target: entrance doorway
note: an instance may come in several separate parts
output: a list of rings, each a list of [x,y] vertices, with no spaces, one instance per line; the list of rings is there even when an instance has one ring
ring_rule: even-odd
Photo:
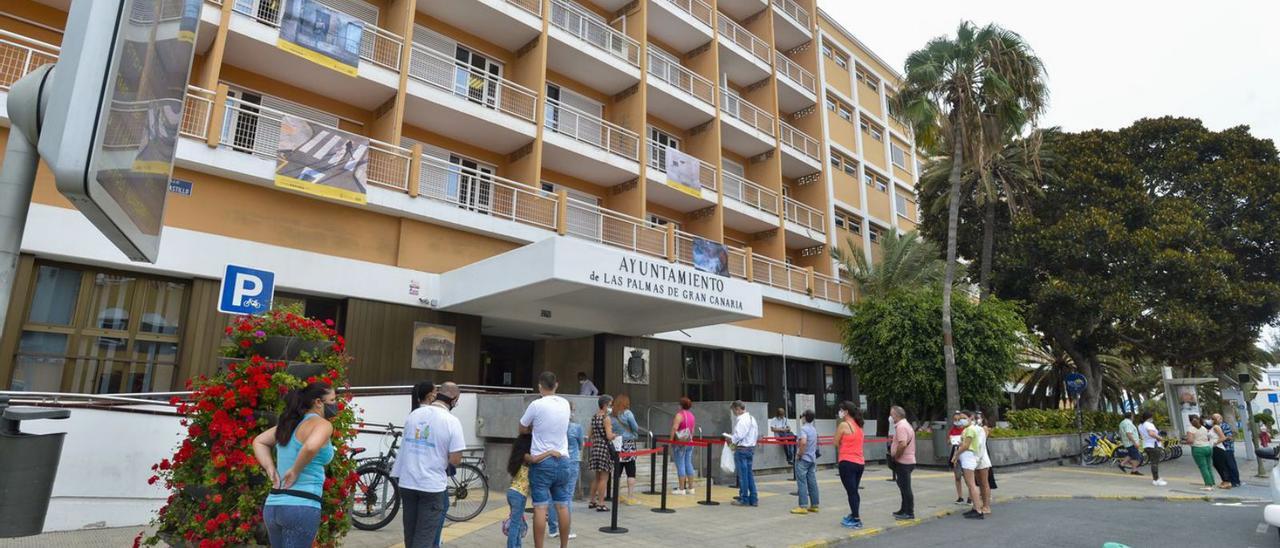
[[[501,337],[483,336],[482,341],[481,361],[482,365],[482,384],[489,386],[532,387],[532,372],[534,360],[534,341]]]

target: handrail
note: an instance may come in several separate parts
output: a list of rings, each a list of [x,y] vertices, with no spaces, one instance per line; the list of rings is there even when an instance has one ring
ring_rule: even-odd
[[[0,90],[7,91],[12,84],[35,69],[46,64],[56,64],[61,47],[0,29]]]
[[[216,95],[214,91],[205,89],[192,85],[188,85],[179,131],[181,135],[201,140],[206,139],[211,115]]]
[[[699,183],[701,187],[711,191],[716,191],[718,187],[716,180],[716,169],[714,165],[700,159],[698,159],[700,164]],[[665,148],[660,146],[656,141],[650,139],[647,141],[649,146],[648,163],[649,167],[658,171],[665,172],[666,167],[664,159],[665,155]]]
[[[370,32],[361,32],[360,54],[361,58],[394,71],[399,71],[400,53],[404,45],[404,38],[368,22],[364,22],[363,29]],[[232,7],[233,11],[252,18],[265,25],[280,28],[283,13],[278,4],[262,5],[263,0],[237,0]]]
[[[820,146],[818,141],[790,125],[784,122],[780,121],[780,139],[782,143],[791,147],[799,151],[809,158],[821,163]]]
[[[422,154],[419,182],[419,195],[479,213],[552,230],[557,227],[558,203],[554,194],[502,177],[453,163],[428,154]]]
[[[639,56],[639,42],[623,33],[600,22],[593,16],[577,6],[570,0],[551,0],[551,24],[636,67],[640,67]],[[570,14],[575,15],[575,21],[570,21]]]
[[[730,198],[764,212],[774,215],[778,215],[778,193],[729,172],[723,172],[724,180],[724,194],[726,198]]]
[[[744,279],[749,281],[747,274],[747,255],[745,250],[727,245],[728,263],[728,268],[730,276],[734,278]]]
[[[811,93],[816,93],[816,79],[812,73],[789,58],[780,51],[775,51],[775,57],[777,62],[778,72]]]
[[[847,303],[852,301],[854,297],[853,288],[851,284],[845,283],[836,278],[818,273],[814,273],[814,280],[813,297],[840,303]]]
[[[666,2],[675,6],[709,27],[711,26],[711,19],[713,11],[710,5],[701,0],[666,0]]]
[[[811,23],[809,15],[806,10],[793,0],[774,0],[773,6],[799,24],[807,31]]]
[[[726,37],[735,44],[745,49],[758,59],[762,61],[767,65],[772,65],[773,59],[769,54],[770,48],[768,44],[722,13],[717,13],[717,27],[721,37]]]
[[[740,97],[730,95],[727,90],[721,88],[720,93],[721,111],[733,118],[737,119],[766,134],[771,137],[775,137],[774,117],[745,99]]]
[[[709,105],[714,106],[714,96],[715,84],[710,80],[677,63],[673,63],[649,50],[648,55],[648,72],[659,79],[691,95]]]
[[[541,17],[542,13],[542,2],[539,0],[507,0],[508,3],[521,8],[536,16]]]
[[[808,294],[807,271],[787,264],[783,261],[757,254],[753,254],[752,277],[755,282],[803,294]]]
[[[411,47],[409,70],[410,77],[476,104],[535,123],[537,93],[512,81],[481,71],[459,62],[453,57],[422,44],[414,43]],[[457,80],[459,70],[464,71],[467,82],[465,86],[460,86]]]
[[[188,399],[194,392],[188,391],[139,392],[130,393],[96,394],[65,392],[0,390],[0,397],[9,397],[12,401],[36,401],[48,403],[60,403],[69,400],[73,401],[147,405],[169,405],[170,399],[176,397],[180,400]],[[344,392],[365,396],[409,394],[413,385],[389,385],[387,386],[368,386],[340,388]],[[519,394],[533,393],[533,388],[459,384],[458,386],[463,393],[509,392]]]
[[[817,209],[796,200],[790,197],[784,197],[785,213],[786,220],[794,222],[819,233],[825,234],[824,214]]]
[[[557,115],[555,120],[548,114],[545,124],[548,129],[605,150],[638,162],[639,135],[623,127],[547,97],[546,104],[553,109]]]
[[[567,197],[566,209],[578,212],[582,216],[594,217],[595,222],[588,225],[581,222],[569,222],[566,218],[567,234],[591,241],[661,258],[666,258],[666,231],[662,228],[651,226],[644,220],[609,210],[594,204]]]

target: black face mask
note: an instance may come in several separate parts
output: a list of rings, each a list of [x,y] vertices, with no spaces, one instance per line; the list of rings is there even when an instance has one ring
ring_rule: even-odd
[[[450,411],[454,408],[454,404],[452,400],[449,396],[437,395],[435,401],[443,403]]]
[[[338,415],[338,407],[336,403],[323,403],[324,410],[323,411],[325,419],[332,419]]]

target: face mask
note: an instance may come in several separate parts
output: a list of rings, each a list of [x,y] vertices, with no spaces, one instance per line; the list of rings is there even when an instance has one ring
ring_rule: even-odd
[[[606,412],[609,414],[611,414],[613,413],[613,409],[611,406],[606,408]]]
[[[579,381],[581,385],[585,385],[587,381],[586,379],[580,379],[580,381]]]
[[[838,418],[842,420],[846,418],[847,414],[847,412],[843,410],[839,410],[838,413]]]
[[[969,423],[968,419],[960,419],[956,421],[955,420],[956,425],[961,426],[967,426]]]
[[[1206,420],[1203,422],[1204,426],[1208,427],[1212,426],[1214,421],[1212,420]]]
[[[338,415],[338,407],[336,403],[324,403],[324,419],[332,419]]]

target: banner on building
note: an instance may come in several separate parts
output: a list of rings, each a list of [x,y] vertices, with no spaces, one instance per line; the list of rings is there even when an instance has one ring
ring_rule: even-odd
[[[729,277],[727,248],[723,244],[694,236],[693,241],[693,265],[695,269],[725,277]]]
[[[625,384],[649,384],[650,359],[650,351],[644,348],[624,347],[623,379]]]
[[[277,152],[276,186],[345,201],[362,204],[366,203],[369,139],[290,115],[283,115]]]
[[[701,197],[700,171],[700,163],[698,159],[668,145],[665,155],[665,169],[667,176],[666,184],[672,188],[695,197]]]
[[[353,77],[357,76],[364,22],[355,17],[319,3],[315,0],[285,0],[283,9],[277,46],[281,49],[323,66]]]
[[[456,335],[456,328],[452,326],[414,322],[411,368],[415,369],[449,371],[454,371]]]

